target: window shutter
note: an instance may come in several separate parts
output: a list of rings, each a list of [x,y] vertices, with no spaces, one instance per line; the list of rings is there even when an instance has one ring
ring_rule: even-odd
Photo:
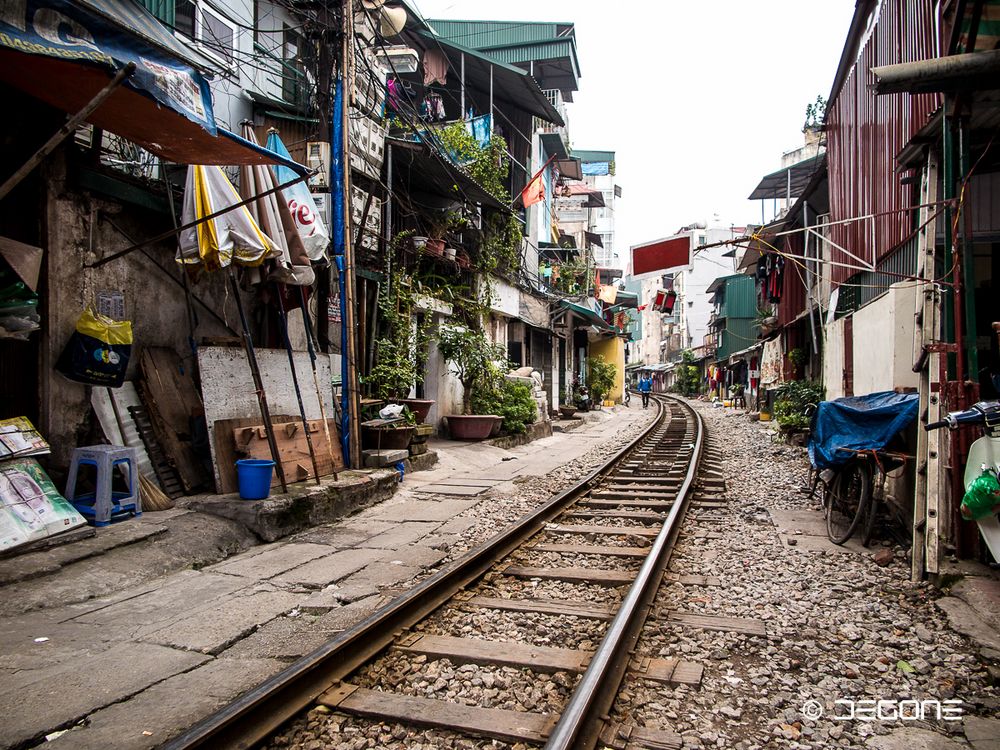
[[[175,22],[175,0],[137,0],[138,3],[152,13],[158,19],[167,25],[172,27]]]

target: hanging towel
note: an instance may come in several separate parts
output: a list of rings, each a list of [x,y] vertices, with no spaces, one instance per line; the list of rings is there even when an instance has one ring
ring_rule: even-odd
[[[424,73],[423,82],[425,86],[437,83],[445,86],[447,82],[448,60],[443,51],[436,49],[429,49],[424,53],[423,62],[423,69]]]

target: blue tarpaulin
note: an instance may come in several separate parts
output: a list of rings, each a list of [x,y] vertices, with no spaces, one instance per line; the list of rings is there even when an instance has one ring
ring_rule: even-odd
[[[808,450],[811,463],[816,467],[822,469],[835,467],[844,463],[854,455],[854,451],[884,449],[895,435],[914,421],[917,417],[919,397],[914,393],[899,393],[887,391],[860,396],[848,397],[820,403],[815,416]]]

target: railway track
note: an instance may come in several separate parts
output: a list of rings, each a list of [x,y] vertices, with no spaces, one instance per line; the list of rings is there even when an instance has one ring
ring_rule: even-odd
[[[626,673],[662,683],[697,685],[702,666],[676,659],[635,658],[634,651],[667,566],[687,508],[692,504],[711,512],[723,490],[720,467],[705,452],[706,439],[700,417],[679,399],[658,398],[659,417],[636,440],[578,483],[444,568],[352,628],[164,746],[170,750],[201,748],[248,748],[265,742],[282,724],[313,706],[381,724],[430,727],[513,743],[543,744],[548,748],[594,747],[599,741],[617,747],[673,747],[677,736],[646,732],[609,721],[616,695]],[[481,688],[493,684],[500,669],[526,684],[544,684],[549,695],[541,702],[523,699],[524,691]],[[475,701],[463,694],[462,678],[471,664],[479,674]],[[559,633],[570,622],[576,635],[565,638]],[[505,627],[507,638],[490,638]]]

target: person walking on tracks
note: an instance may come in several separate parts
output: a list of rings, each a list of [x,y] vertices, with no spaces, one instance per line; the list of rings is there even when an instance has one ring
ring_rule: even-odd
[[[647,408],[648,406],[650,394],[652,387],[652,380],[650,375],[644,375],[640,377],[638,384],[638,389],[642,397],[643,408]]]

